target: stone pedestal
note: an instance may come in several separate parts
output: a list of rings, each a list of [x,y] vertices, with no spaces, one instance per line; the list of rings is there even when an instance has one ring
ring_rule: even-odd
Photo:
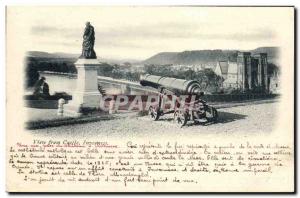
[[[70,103],[66,105],[65,106],[65,111],[64,109],[65,114],[79,115],[81,114],[80,109],[99,109],[100,105],[100,98],[101,94],[99,92],[98,88],[97,73],[97,69],[100,65],[97,59],[78,59],[78,60],[75,64],[75,65],[77,69],[77,81],[76,90],[72,95],[72,99]]]

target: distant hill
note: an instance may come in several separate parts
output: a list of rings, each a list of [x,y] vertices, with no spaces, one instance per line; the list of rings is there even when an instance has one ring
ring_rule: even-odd
[[[279,62],[280,52],[280,48],[278,47],[260,47],[255,49],[250,51],[250,52],[254,54],[259,53],[267,53],[268,55],[268,62],[275,63],[273,64],[278,64]]]
[[[223,50],[217,49],[215,50],[198,50],[178,52],[162,52],[155,55],[141,62],[141,64],[149,64],[162,65],[173,64],[188,65],[213,64],[219,61],[225,61],[229,60],[232,61],[236,61],[237,52],[242,50]],[[79,54],[64,53],[60,52],[54,53],[50,53],[39,51],[27,51],[27,57],[31,57],[47,59],[76,59],[81,55]],[[279,57],[279,47],[260,47],[249,51],[254,54],[257,53],[268,53],[268,61],[277,64]],[[111,64],[120,64],[126,62],[135,63],[139,63],[139,61],[131,59],[110,59],[99,57],[100,62],[105,62]]]
[[[145,64],[159,64],[161,65],[170,64],[174,63],[175,59],[176,59],[179,53],[180,52],[163,52],[159,53],[149,58],[142,62]]]
[[[79,54],[75,54],[59,52],[51,53],[40,51],[28,51],[26,55],[27,57],[45,59],[75,59],[75,60],[81,55]],[[100,61],[101,62],[112,64],[122,64],[126,62],[135,63],[139,62],[138,60],[132,59],[117,59],[103,58],[98,56],[98,58]]]
[[[253,50],[250,50],[250,52],[255,53],[267,53],[268,55],[269,56],[274,57],[279,55],[279,47],[260,47]]]
[[[39,51],[28,51],[26,55],[28,57],[45,58],[77,58],[81,55],[79,54],[74,54],[58,52],[54,53],[51,53]]]
[[[225,61],[229,60],[232,61],[236,61],[237,52],[241,50],[221,50],[217,49],[215,50],[198,50],[178,52],[162,52],[155,55],[149,58],[142,62],[144,64],[148,64],[163,65],[170,64],[191,65],[195,65],[211,63],[215,63],[219,61]],[[257,53],[267,53],[269,62],[277,62],[279,53],[279,48],[275,47],[261,47],[256,49],[249,51],[254,54]]]

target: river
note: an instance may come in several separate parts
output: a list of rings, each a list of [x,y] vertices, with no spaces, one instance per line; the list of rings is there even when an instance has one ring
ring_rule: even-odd
[[[149,94],[149,93],[151,89],[145,88],[139,85],[138,83],[134,82],[129,82],[127,83],[134,85],[132,86],[127,85],[124,83],[125,84],[119,83],[123,80],[116,80],[115,84],[110,82],[115,80],[114,79],[105,77],[98,77],[102,79],[98,79],[99,83],[108,95],[126,94],[127,95],[140,95]],[[64,75],[59,75],[43,73],[42,76],[46,77],[46,81],[49,85],[50,89],[50,94],[52,95],[56,93],[54,92],[65,92],[71,95],[75,91],[76,87],[76,82],[77,78],[75,77],[71,77]],[[106,82],[105,78],[108,78],[107,82]],[[154,90],[152,89],[152,91],[156,91]]]

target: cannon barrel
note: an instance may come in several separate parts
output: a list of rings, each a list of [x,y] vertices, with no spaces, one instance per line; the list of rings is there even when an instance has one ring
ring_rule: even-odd
[[[188,80],[159,76],[147,74],[142,76],[141,75],[140,84],[143,86],[149,86],[158,89],[158,88],[163,87],[171,91],[176,94],[180,94],[193,95],[191,94],[200,95],[204,93],[201,90],[200,85],[198,81],[194,80]]]

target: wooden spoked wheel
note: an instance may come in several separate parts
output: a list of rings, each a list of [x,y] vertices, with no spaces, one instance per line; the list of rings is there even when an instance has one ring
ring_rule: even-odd
[[[177,111],[175,111],[174,114],[174,122],[180,126],[183,127],[181,126],[185,126],[188,120],[188,116],[186,112],[179,110]]]
[[[150,106],[148,112],[148,114],[150,118],[151,119],[155,121],[159,119],[159,111],[155,108],[152,106]]]

